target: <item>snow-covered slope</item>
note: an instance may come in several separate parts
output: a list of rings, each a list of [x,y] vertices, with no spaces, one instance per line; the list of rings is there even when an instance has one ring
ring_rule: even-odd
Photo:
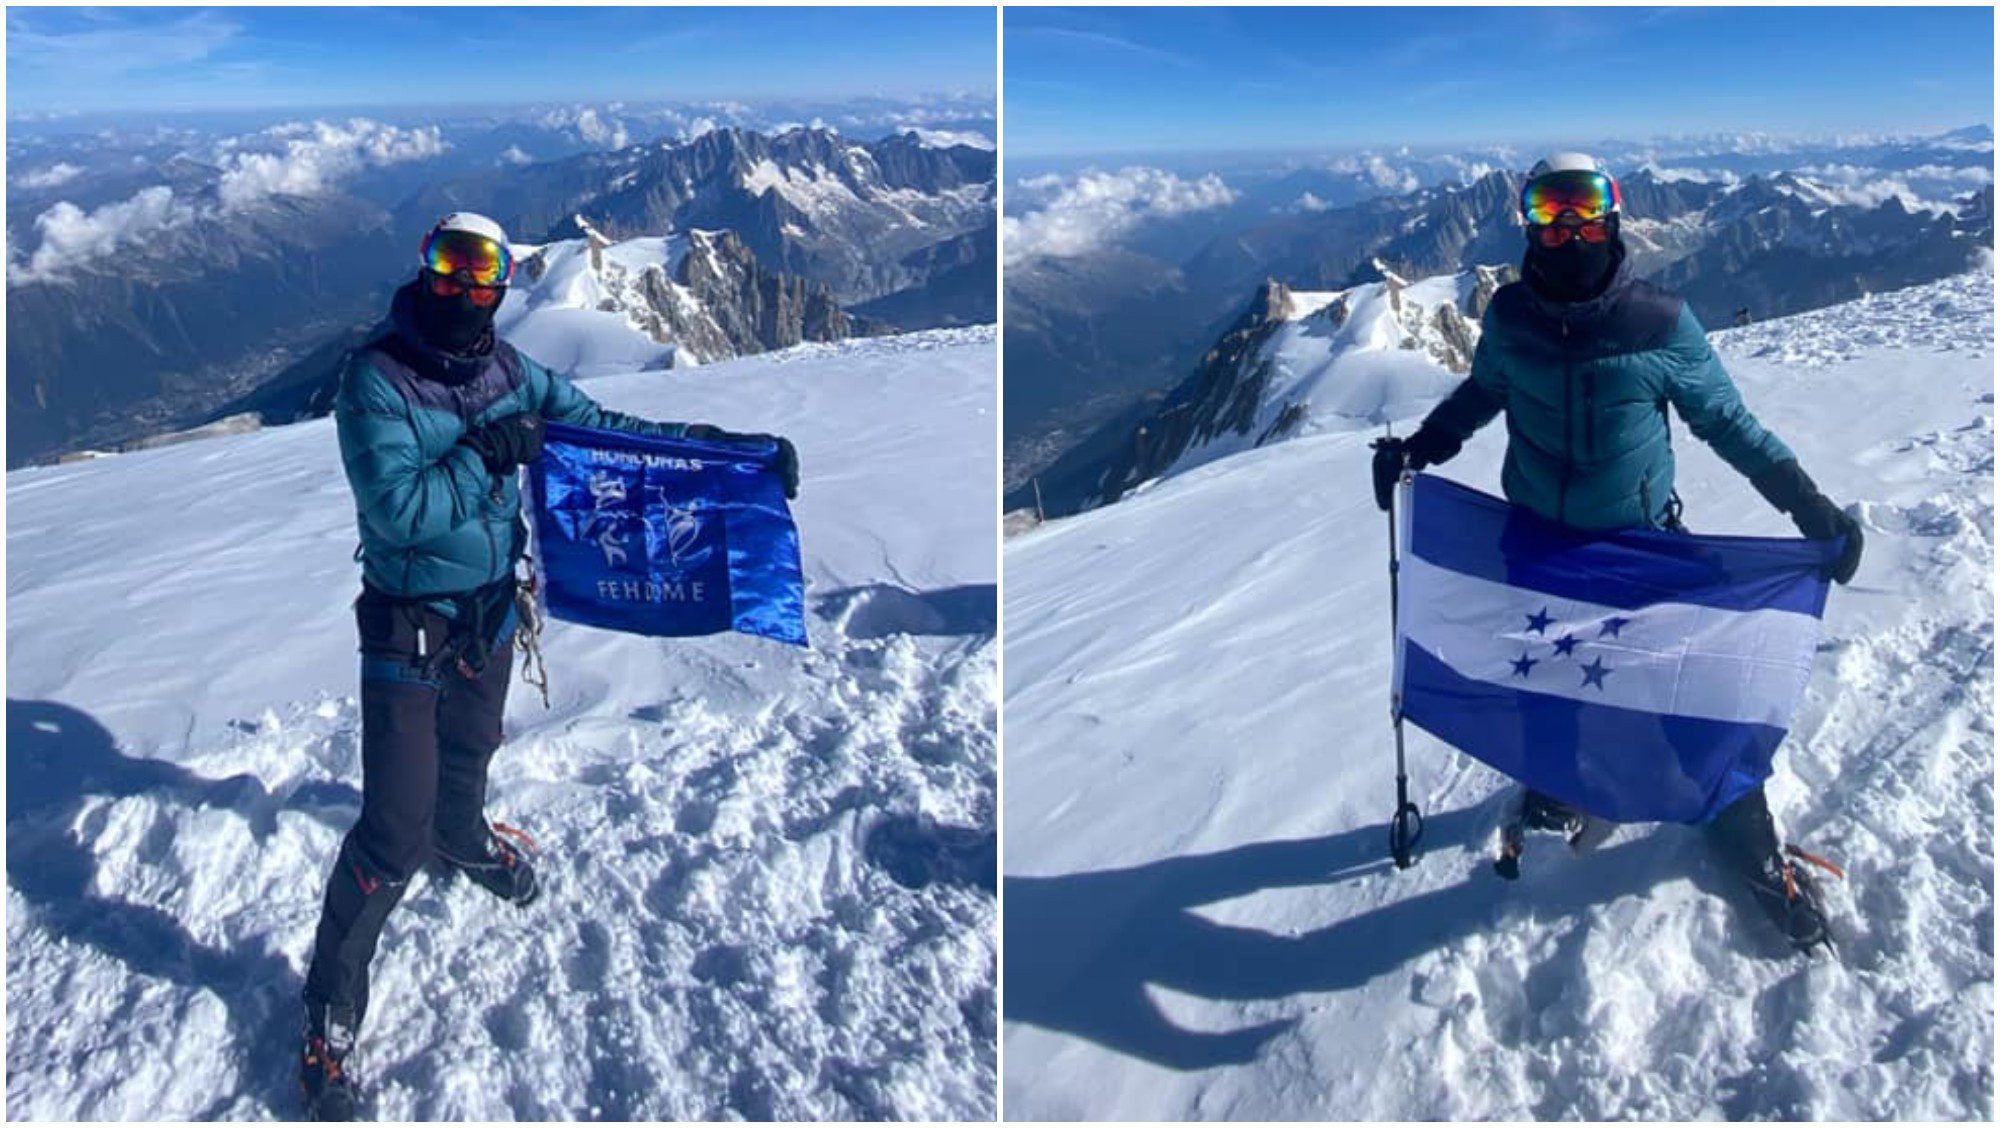
[[[387,929],[359,1063],[382,1119],[989,1118],[996,1072],[993,842],[995,763],[994,333],[972,329],[799,349],[680,372],[609,376],[585,388],[624,412],[790,434],[799,445],[806,481],[795,507],[808,567],[811,650],[748,639],[650,640],[553,623],[545,637],[554,709],[517,683],[493,777],[491,811],[537,835],[548,854],[550,891],[524,913],[470,888],[419,881]],[[327,868],[359,805],[352,509],[329,420],[8,476],[7,1083],[11,1118],[294,1118],[297,999]]]
[[[1390,273],[1381,281],[1330,293],[1280,289],[1288,301],[1262,341],[1238,363],[1234,379],[1207,397],[1227,405],[1224,417],[1197,427],[1187,449],[1164,471],[1171,474],[1274,440],[1335,429],[1377,426],[1386,419],[1399,418],[1445,394],[1469,368],[1486,304],[1508,277],[1499,269],[1483,267],[1411,283]]]
[[[1156,478],[1180,473],[1231,454],[1304,435],[1378,427],[1444,395],[1469,368],[1485,310],[1495,292],[1517,274],[1511,267],[1475,267],[1464,272],[1409,282],[1376,263],[1380,280],[1338,291],[1296,291],[1275,280],[1264,281],[1238,319],[1202,357],[1193,373],[1170,391],[1098,471],[1089,495],[1096,502],[1112,501]]]
[[[557,371],[577,378],[658,366],[683,367],[757,353],[809,341],[831,342],[848,335],[848,321],[824,288],[767,272],[733,233],[694,230],[665,237],[642,237],[613,242],[576,216],[579,238],[513,248],[521,263],[520,281],[510,289],[495,321],[502,333],[524,351]]]
[[[725,354],[691,345],[683,339],[719,333],[711,317],[696,298],[671,280],[688,247],[685,236],[639,238],[616,243],[588,236],[539,246],[518,246],[513,249],[522,262],[522,283],[511,288],[495,319],[500,331],[515,345],[553,369],[579,377],[712,361]],[[667,316],[678,315],[680,333],[667,329]]]
[[[1870,540],[1859,577],[1832,595],[1820,660],[1770,789],[1786,835],[1839,861],[1840,962],[1800,960],[1752,915],[1687,827],[1631,827],[1583,858],[1537,839],[1517,884],[1491,874],[1488,851],[1503,780],[1417,730],[1409,738],[1414,794],[1430,821],[1418,866],[1396,873],[1386,859],[1394,776],[1388,718],[1387,523],[1370,498],[1367,441],[1374,429],[1323,427],[1177,473],[1122,501],[1008,541],[1004,1100],[1009,1118],[1991,1118],[1993,1113],[1993,279],[1980,273],[1714,337],[1749,402],[1836,500],[1858,503]],[[1701,532],[1791,535],[1789,522],[1676,423],[1687,520]],[[1443,472],[1495,493],[1505,434],[1494,425]],[[1404,434],[1430,403],[1381,395]]]

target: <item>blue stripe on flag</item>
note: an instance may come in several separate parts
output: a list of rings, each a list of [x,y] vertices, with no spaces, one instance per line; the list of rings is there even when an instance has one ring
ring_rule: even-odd
[[[1828,586],[1817,572],[1838,557],[1839,542],[1776,538],[1702,536],[1654,530],[1585,531],[1568,528],[1483,493],[1430,474],[1415,475],[1409,551],[1442,568],[1554,596],[1629,610],[1668,600],[1729,610],[1777,609],[1821,616]]]
[[[1421,647],[1404,641],[1402,713],[1406,719],[1531,788],[1614,822],[1706,822],[1769,776],[1773,754],[1786,733],[1777,727],[1648,713],[1519,690],[1462,676]]]

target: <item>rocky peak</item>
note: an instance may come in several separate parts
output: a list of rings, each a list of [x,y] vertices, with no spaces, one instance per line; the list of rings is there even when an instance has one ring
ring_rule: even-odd
[[[1482,318],[1498,289],[1519,277],[1514,266],[1479,266],[1457,274],[1410,281],[1376,261],[1377,282],[1331,294],[1301,294],[1272,278],[1259,285],[1241,314],[1201,358],[1196,367],[1132,433],[1126,448],[1112,458],[1100,482],[1098,501],[1114,501],[1131,487],[1186,463],[1184,456],[1218,442],[1224,451],[1266,444],[1293,435],[1312,417],[1352,414],[1350,402],[1376,395],[1367,368],[1347,369],[1343,358],[1385,351],[1419,351],[1445,371],[1460,375],[1469,372]]]
[[[1728,190],[1726,185],[1703,181],[1660,178],[1652,169],[1642,169],[1620,179],[1619,186],[1623,201],[1623,212],[1628,218],[1644,220],[1670,220],[1705,208]]]
[[[852,335],[853,326],[826,286],[792,275],[772,273],[762,268],[752,251],[734,232],[689,232],[689,248],[679,265],[676,281],[694,296],[741,355],[787,347],[806,341],[839,341]]]
[[[1253,295],[1249,303],[1232,332],[1256,328],[1272,322],[1281,321],[1290,316],[1292,305],[1291,291],[1286,285],[1274,279],[1267,279]]]
[[[880,168],[884,182],[893,187],[911,188],[934,193],[958,189],[993,180],[996,168],[996,152],[964,145],[941,147],[927,144],[915,133],[903,132],[874,143],[869,149]]]

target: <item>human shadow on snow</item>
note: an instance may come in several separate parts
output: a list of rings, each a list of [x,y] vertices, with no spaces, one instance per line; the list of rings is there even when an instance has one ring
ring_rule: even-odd
[[[1669,876],[1656,866],[1618,864],[1640,841],[1595,852],[1591,865],[1569,868],[1562,883],[1506,882],[1493,875],[1482,857],[1465,882],[1397,897],[1368,910],[1314,931],[1291,935],[1216,923],[1195,911],[1196,907],[1269,889],[1330,884],[1374,875],[1392,883],[1385,826],[1373,825],[1342,833],[1304,840],[1262,842],[1214,853],[1171,858],[1125,869],[1054,876],[1004,878],[1005,1019],[1071,1034],[1168,1068],[1190,1070],[1251,1062],[1270,1039],[1295,1025],[1292,1018],[1221,1032],[1187,1031],[1165,1016],[1145,991],[1148,983],[1213,1000],[1258,1000],[1348,989],[1493,925],[1507,904],[1530,904],[1538,916],[1570,914],[1650,887]],[[1465,846],[1484,834],[1490,815],[1478,805],[1431,816],[1419,867],[1464,864]]]
[[[30,906],[34,919],[56,937],[95,949],[125,964],[133,974],[210,992],[226,1006],[251,1076],[276,1078],[288,1070],[296,1032],[296,1001],[303,982],[283,956],[270,951],[218,948],[198,940],[186,924],[161,909],[124,900],[103,889],[96,858],[75,827],[92,800],[144,796],[191,807],[220,807],[242,812],[259,840],[275,831],[277,810],[295,806],[330,824],[359,808],[360,796],[352,787],[331,783],[310,784],[279,800],[251,774],[211,780],[170,762],[128,756],[118,748],[115,737],[90,715],[58,702],[8,699],[6,723],[6,868],[9,887]],[[321,874],[301,874],[301,883],[317,890]],[[34,976],[32,965],[19,974]]]

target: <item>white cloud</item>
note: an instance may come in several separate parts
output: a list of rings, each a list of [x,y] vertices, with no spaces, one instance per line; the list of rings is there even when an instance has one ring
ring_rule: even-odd
[[[21,175],[14,180],[19,187],[31,189],[45,189],[59,186],[74,179],[84,171],[78,166],[65,162],[59,162],[53,166]]]
[[[1994,182],[1994,170],[1989,166],[1983,165],[1960,167],[1933,165],[1922,165],[1905,170],[1905,175],[1915,179],[1932,179],[1957,182],[1972,188],[1982,187]]]
[[[580,136],[589,143],[605,145],[609,149],[626,148],[629,138],[625,125],[616,119],[607,122],[593,109],[585,109],[578,115],[575,125]]]
[[[198,206],[164,186],[146,188],[128,199],[87,212],[67,200],[53,205],[33,221],[41,240],[24,265],[10,261],[8,285],[50,281],[156,233],[203,219],[217,218],[251,206],[273,195],[314,195],[367,168],[429,158],[446,149],[438,128],[406,129],[355,118],[345,124],[292,122],[222,146],[216,203]],[[280,151],[245,151],[277,142]]]
[[[1497,171],[1502,171],[1512,167],[1482,160],[1453,158],[1446,162],[1456,170],[1455,174],[1460,184],[1470,185]]]
[[[1316,213],[1330,210],[1335,206],[1309,191],[1304,193],[1286,209],[1297,213]]]
[[[584,143],[610,149],[622,149],[629,145],[629,133],[626,123],[621,119],[602,114],[594,107],[581,106],[550,110],[541,116],[538,123],[547,129],[572,129]]]
[[[1397,168],[1378,154],[1369,153],[1336,160],[1330,165],[1333,171],[1348,173],[1362,177],[1379,189],[1400,193],[1414,191],[1421,186],[1421,179],[1407,168]]]
[[[872,106],[851,110],[842,115],[841,122],[857,133],[875,130],[899,131],[907,128],[970,121],[990,122],[997,119],[990,105],[979,99],[948,99],[941,101],[922,100],[895,106]]]
[[[1038,210],[1002,222],[1005,258],[1011,262],[1038,256],[1067,257],[1083,254],[1108,244],[1146,221],[1224,207],[1234,202],[1240,195],[1212,173],[1193,181],[1157,168],[1130,167],[1114,172],[1089,171],[1065,183],[1051,176],[1022,181],[1023,185],[1035,191],[1055,190],[1053,196]]]
[[[905,131],[914,135],[921,145],[932,148],[948,148],[956,146],[963,146],[990,151],[996,149],[995,143],[984,135],[968,131],[955,131],[914,128]]]
[[[79,264],[112,254],[122,247],[197,218],[194,207],[176,199],[170,187],[161,186],[144,189],[128,200],[103,206],[87,213],[69,201],[60,202],[45,211],[34,221],[41,243],[20,270],[9,268],[9,285],[54,279]]]
[[[225,210],[241,209],[272,195],[306,196],[320,194],[333,184],[367,168],[429,158],[441,154],[446,147],[437,126],[409,130],[358,118],[343,125],[317,121],[302,131],[295,122],[272,129],[271,137],[283,139],[283,152],[235,153],[226,158],[218,190]]]
[[[532,163],[534,158],[517,145],[511,145],[500,154],[500,159],[505,163],[517,165],[522,165]]]
[[[1709,183],[1728,185],[1739,183],[1741,178],[1729,170],[1679,167],[1664,167],[1647,164],[1639,170],[1649,172],[1654,178],[1666,183],[1686,182]]]
[[[1893,183],[1897,181],[1928,181],[1974,189],[1993,183],[1993,169],[1985,166],[1954,167],[1939,165],[1924,165],[1901,170],[1892,175],[1879,169],[1848,164],[1827,164],[1816,166],[1801,166],[1796,172],[1822,182],[1852,187],[1864,186],[1874,182]]]
[[[1955,207],[1958,196],[1993,182],[1992,170],[1984,167],[1954,168],[1943,166],[1921,166],[1892,173],[1874,168],[1842,164],[1800,167],[1794,174],[1824,195],[1828,202],[1874,208],[1894,197],[1910,210],[1948,211]]]

